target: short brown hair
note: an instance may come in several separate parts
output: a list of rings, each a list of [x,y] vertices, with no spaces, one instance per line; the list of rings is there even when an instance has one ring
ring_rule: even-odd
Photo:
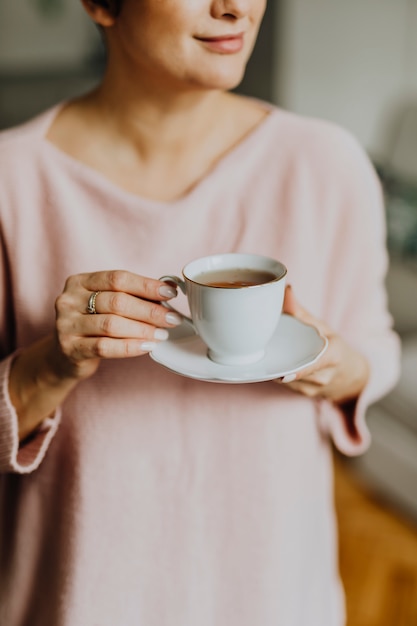
[[[92,2],[103,7],[107,9],[114,15],[118,15],[121,9],[122,1],[124,0],[92,0]]]

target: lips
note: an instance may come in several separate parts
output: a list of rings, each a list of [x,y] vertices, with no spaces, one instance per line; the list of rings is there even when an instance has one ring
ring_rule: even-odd
[[[225,54],[232,54],[240,52],[242,50],[244,43],[244,36],[243,32],[238,34],[228,35],[213,37],[196,37],[197,40],[203,43],[206,47],[215,52]]]

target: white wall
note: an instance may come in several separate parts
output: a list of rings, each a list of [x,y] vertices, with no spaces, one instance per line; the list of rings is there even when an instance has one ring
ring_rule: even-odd
[[[283,106],[299,113],[327,118],[341,124],[352,131],[368,151],[383,158],[389,149],[391,120],[397,108],[411,97],[417,97],[417,0],[282,0],[282,9],[277,18],[276,77],[274,100]]]

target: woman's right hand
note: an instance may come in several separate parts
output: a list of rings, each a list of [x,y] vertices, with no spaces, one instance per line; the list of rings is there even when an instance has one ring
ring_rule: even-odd
[[[180,315],[168,310],[160,303],[176,296],[176,288],[160,281],[121,270],[74,275],[67,279],[63,293],[56,299],[56,336],[64,375],[79,379],[87,377],[95,372],[101,359],[109,359],[139,356],[147,353],[153,349],[158,341],[162,341],[168,338],[168,329],[180,324],[182,320]],[[87,307],[91,294],[98,292],[95,301],[95,314],[87,313]]]
[[[56,301],[56,331],[20,351],[12,363],[9,380],[10,399],[16,410],[19,421],[19,437],[22,441],[46,418],[52,415],[78,382],[94,374],[102,359],[123,358],[143,355],[152,350],[156,343],[168,337],[168,329],[181,323],[181,316],[163,307],[161,302],[168,300],[176,295],[176,289],[163,282],[124,271],[118,270],[75,275],[67,279],[64,290]],[[95,314],[88,313],[87,308],[91,293],[99,292],[95,301]]]

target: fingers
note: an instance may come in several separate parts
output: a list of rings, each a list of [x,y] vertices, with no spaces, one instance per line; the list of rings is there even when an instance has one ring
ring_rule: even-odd
[[[321,354],[319,358],[310,365],[300,370],[292,376],[290,381],[286,376],[282,382],[291,382],[303,380],[320,384],[328,384],[329,380],[341,359],[341,352],[340,339],[335,333],[327,336],[328,343],[325,351]]]
[[[288,284],[285,289],[283,308],[283,312],[295,317],[299,317],[301,313],[301,308],[295,298],[292,286]]]
[[[309,397],[332,397],[334,388],[340,384],[340,366],[342,359],[342,343],[340,338],[333,334],[328,337],[328,347],[322,356],[312,365],[296,373],[289,375],[277,380],[276,382],[283,384],[293,390]]]
[[[176,288],[163,282],[124,271],[108,271],[73,276],[68,279],[63,292],[56,300],[56,323],[57,335],[62,352],[71,364],[80,363],[89,359],[120,358],[142,355],[152,350],[158,342],[168,339],[168,329],[182,323],[181,315],[168,310],[160,304],[176,295]],[[94,304],[94,312],[87,312],[87,306],[92,293],[97,293]]]
[[[325,386],[331,383],[334,373],[334,366],[329,366],[327,367],[320,367],[316,370],[309,374],[307,374],[305,370],[301,370],[300,372],[288,375],[278,380],[285,384],[304,383],[313,384],[317,386]]]
[[[306,396],[310,398],[317,398],[322,397],[323,390],[322,386],[311,383],[304,381],[299,382],[291,383],[287,385],[291,390],[300,394]]]
[[[308,397],[313,398],[323,397],[323,392],[327,385],[318,381],[320,380],[314,378],[297,380],[295,375],[290,375],[282,379],[278,379],[274,382],[285,385],[285,387],[290,389],[293,391]]]
[[[320,395],[323,389],[332,383],[335,375],[339,359],[339,340],[336,335],[332,334],[327,336],[328,344],[326,351],[311,365],[297,372],[278,379],[275,381],[285,385],[294,390],[309,396],[313,396]]]
[[[100,292],[97,296],[95,302],[96,313],[102,315],[101,324],[105,327],[113,324],[117,324],[115,317],[126,320],[140,321],[155,327],[169,328],[177,325],[181,323],[182,319],[180,315],[168,310],[160,304],[121,292]],[[95,324],[94,316],[89,316],[93,318]],[[132,330],[135,327],[131,325]]]
[[[336,401],[340,398],[353,395],[362,389],[367,378],[365,368],[363,368],[364,372],[361,376],[356,375],[361,366],[362,361],[357,352],[352,350],[341,337],[332,331],[325,322],[315,317],[300,305],[295,297],[291,286],[287,286],[284,299],[283,311],[314,327],[328,342],[327,349],[317,361],[310,366],[294,374],[290,374],[276,381],[287,386],[292,390],[312,398],[320,397]],[[360,379],[358,384],[355,380]]]
[[[59,296],[56,302],[57,316],[68,316],[71,312],[75,314],[82,314],[87,317],[87,306],[91,293],[97,293],[95,300],[95,313],[104,314],[142,322],[157,327],[167,328],[178,325],[182,320],[181,316],[168,310],[159,303],[175,296],[177,292],[175,288],[159,281],[135,275],[128,272],[99,272],[92,274],[83,274],[69,278],[66,283],[64,292]],[[118,323],[109,319],[99,321],[105,327]],[[105,290],[106,286],[114,285],[115,290]],[[127,291],[119,291],[124,284]],[[91,329],[91,323],[86,325]],[[101,331],[92,334],[102,334]],[[94,325],[98,324],[96,319]]]
[[[155,301],[166,300],[175,296],[177,292],[175,287],[166,283],[151,278],[145,277],[123,270],[112,270],[79,275],[72,279],[78,281],[83,288],[90,292],[97,291],[120,292],[148,300]]]
[[[325,336],[331,332],[327,324],[314,316],[304,308],[299,303],[295,296],[291,285],[287,285],[285,291],[283,308],[283,312],[295,317],[306,324],[314,327],[321,335]]]
[[[71,360],[74,362],[79,362],[91,359],[113,359],[137,357],[149,353],[157,344],[156,342],[130,338],[122,339],[117,339],[109,337],[79,337],[74,340],[71,346]]]
[[[125,318],[118,315],[104,314],[85,316],[80,325],[83,336],[96,337],[128,338],[153,341],[154,340],[163,340],[168,338],[168,330],[157,326],[153,324],[148,324],[142,321],[137,321]]]

